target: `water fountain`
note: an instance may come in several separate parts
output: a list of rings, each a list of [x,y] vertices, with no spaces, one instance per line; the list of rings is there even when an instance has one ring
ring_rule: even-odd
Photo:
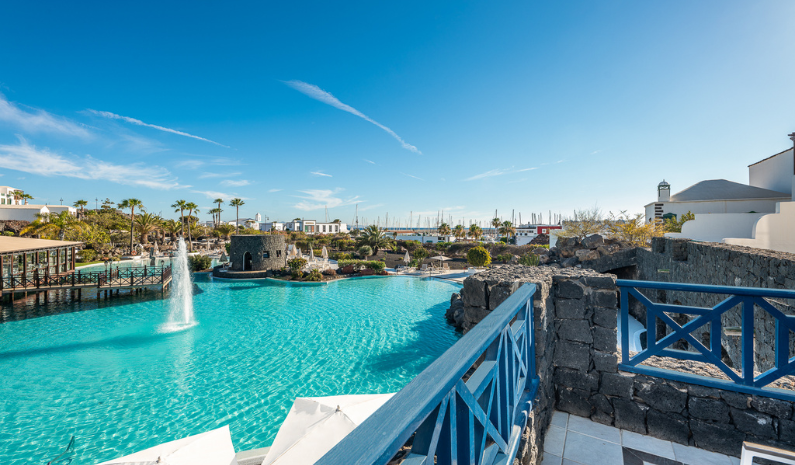
[[[188,328],[196,324],[193,309],[193,288],[192,275],[188,265],[188,254],[186,245],[183,239],[179,238],[178,247],[176,253],[171,261],[172,273],[171,294],[169,300],[170,311],[168,322],[161,328],[166,332],[172,332]]]

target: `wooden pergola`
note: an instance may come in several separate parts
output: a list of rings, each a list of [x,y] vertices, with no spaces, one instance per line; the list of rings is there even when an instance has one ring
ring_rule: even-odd
[[[26,277],[34,273],[45,275],[59,275],[71,273],[75,270],[76,254],[77,250],[82,247],[83,243],[77,242],[0,236],[0,281],[9,277]]]

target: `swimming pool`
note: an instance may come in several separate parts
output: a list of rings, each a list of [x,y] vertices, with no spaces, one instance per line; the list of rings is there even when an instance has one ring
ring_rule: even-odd
[[[397,392],[460,337],[443,319],[451,294],[461,286],[442,281],[402,277],[345,280],[319,286],[294,286],[266,281],[198,281],[194,293],[196,326],[180,332],[163,333],[161,327],[169,315],[168,301],[119,299],[112,306],[0,324],[0,464],[45,463],[63,451],[72,435],[76,436],[74,464],[94,464],[161,443],[228,424],[237,451],[269,446],[295,397]]]

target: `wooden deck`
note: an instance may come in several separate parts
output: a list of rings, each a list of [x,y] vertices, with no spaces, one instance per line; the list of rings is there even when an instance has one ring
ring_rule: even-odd
[[[119,269],[107,271],[87,272],[78,271],[57,275],[41,274],[36,271],[24,275],[5,276],[0,282],[0,289],[2,297],[8,295],[13,299],[13,294],[62,290],[77,291],[81,294],[83,290],[96,291],[97,293],[125,289],[133,289],[154,288],[162,292],[166,290],[172,281],[171,266],[157,267],[142,266],[137,268]]]

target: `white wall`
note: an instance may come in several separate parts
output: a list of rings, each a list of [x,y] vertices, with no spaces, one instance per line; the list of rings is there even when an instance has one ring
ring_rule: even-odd
[[[728,237],[745,238],[753,238],[753,227],[759,219],[765,215],[764,213],[753,214],[747,213],[730,213],[726,214],[696,214],[695,219],[684,223],[682,229],[682,233],[667,233],[665,237],[686,238],[698,241],[713,242],[722,242],[724,238]]]
[[[36,214],[38,213],[45,214],[50,212],[45,206],[38,205],[18,206],[7,207],[9,206],[0,205],[0,220],[8,220],[29,221],[31,222],[36,220]]]
[[[793,184],[795,181],[795,162],[793,159],[793,151],[791,149],[768,159],[763,161],[749,167],[749,185],[786,193],[793,194]]]
[[[76,215],[77,209],[71,206],[63,205],[46,205],[46,207],[52,215],[57,215],[64,211],[66,211],[73,215]]]
[[[779,205],[779,212],[762,216],[755,224],[753,234],[753,238],[738,238],[732,237],[724,239],[724,243],[786,252],[795,253],[795,218],[795,202],[781,202]]]
[[[395,238],[396,240],[411,241],[409,240],[419,241],[422,243],[426,243],[430,242],[434,243],[443,242],[455,242],[456,240],[455,236],[449,236],[427,235],[399,235]]]
[[[782,200],[777,200],[771,199],[769,200],[764,199],[760,200],[726,200],[683,202],[663,202],[663,214],[672,213],[676,214],[678,218],[689,211],[695,214],[726,213],[747,213],[752,211],[759,213],[772,213],[776,211],[776,204]],[[654,203],[645,206],[646,222],[655,217],[654,208]]]

